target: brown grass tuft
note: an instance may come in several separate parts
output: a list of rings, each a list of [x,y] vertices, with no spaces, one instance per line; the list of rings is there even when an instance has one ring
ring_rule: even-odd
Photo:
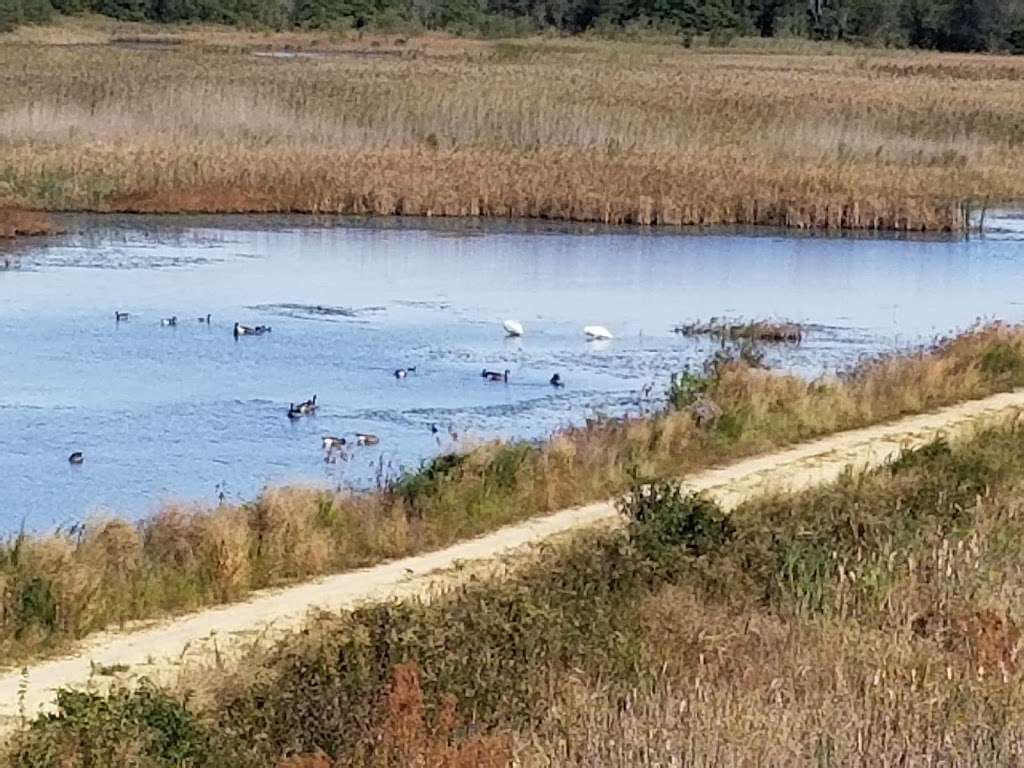
[[[58,234],[61,230],[57,228],[47,214],[39,212],[0,207],[0,238],[12,238],[20,236],[38,236]]]

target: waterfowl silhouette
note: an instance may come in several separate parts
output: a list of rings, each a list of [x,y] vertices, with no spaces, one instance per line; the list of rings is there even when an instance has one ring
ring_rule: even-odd
[[[209,325],[211,322],[211,314],[208,313],[205,317],[198,317],[197,320],[200,323]]]
[[[565,386],[563,382],[559,373],[555,373],[549,381],[550,385],[556,388],[562,388]]]
[[[320,439],[322,439],[322,446],[325,451],[331,451],[335,449],[344,448],[347,444],[346,438],[340,438],[332,436],[325,436]]]
[[[237,338],[244,335],[262,335],[271,331],[271,327],[262,325],[253,326],[249,326],[236,322],[233,329],[233,335]]]
[[[161,326],[177,326],[177,322],[178,320],[176,316],[171,316],[173,317],[161,319]]]
[[[416,373],[416,367],[410,366],[411,367],[396,369],[394,372],[394,377],[397,379],[403,379],[407,378],[410,373]]]
[[[588,340],[608,340],[613,338],[612,334],[606,327],[595,325],[588,325],[583,328],[583,332],[587,336]]]
[[[510,373],[511,372],[507,369],[502,373],[485,369],[482,372],[481,376],[488,381],[495,382],[508,382]]]
[[[355,436],[357,445],[364,446],[376,445],[380,442],[379,438],[375,435],[367,433],[355,433]]]
[[[75,451],[70,454],[68,458],[68,462],[73,465],[81,465],[84,461],[84,454],[80,451]]]
[[[130,316],[128,312],[115,311],[115,322],[118,323],[128,320]]]
[[[524,335],[524,327],[519,321],[508,319],[503,322],[503,327],[508,337],[520,337]]]
[[[291,403],[288,412],[288,417],[292,419],[297,419],[315,413],[318,407],[317,402],[317,396],[315,393],[312,398],[297,404]]]

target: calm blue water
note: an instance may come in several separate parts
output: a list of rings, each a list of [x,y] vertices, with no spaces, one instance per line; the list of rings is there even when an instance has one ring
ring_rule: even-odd
[[[772,352],[770,363],[811,375],[848,364],[864,354],[919,343],[986,317],[1024,321],[1024,238],[1011,221],[988,223],[1008,231],[968,242],[743,235],[705,235],[401,222],[374,225],[291,218],[70,218],[68,236],[1,247],[0,298],[0,530],[43,529],[97,515],[142,516],[170,500],[213,502],[222,492],[232,499],[252,498],[267,483],[367,484],[381,471],[394,473],[452,445],[448,427],[460,434],[458,446],[497,436],[537,437],[598,411],[617,413],[636,407],[637,392],[650,381],[661,391],[671,372],[703,359],[714,347],[671,334],[677,321],[723,315],[787,317],[821,325],[801,348]],[[379,434],[381,445],[356,451],[349,462],[324,464],[320,435]],[[318,416],[293,423],[284,416],[289,403],[315,394],[322,406]],[[271,335],[235,340],[230,331],[235,321],[273,326]],[[617,338],[606,344],[586,343],[580,329],[591,322],[608,326]],[[528,329],[523,340],[505,340],[500,322],[518,318]],[[510,384],[487,384],[478,375],[483,367],[512,371]],[[86,453],[83,466],[69,467],[66,456],[75,449]],[[556,392],[546,382],[557,370],[568,386]],[[393,370],[410,365],[418,372],[397,382]],[[132,312],[130,321],[114,324],[114,309]],[[176,328],[161,327],[159,319],[175,314]],[[195,321],[211,312],[212,326]]]

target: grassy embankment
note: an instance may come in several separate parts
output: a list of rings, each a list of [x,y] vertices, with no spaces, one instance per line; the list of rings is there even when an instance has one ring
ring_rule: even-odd
[[[1005,765],[1019,763],[1024,745],[1020,617],[1022,516],[1024,435],[1018,426],[988,430],[962,445],[932,444],[877,471],[798,495],[754,499],[725,517],[710,501],[681,495],[668,484],[628,496],[622,508],[632,521],[628,529],[595,533],[544,551],[500,580],[474,583],[432,600],[375,606],[322,619],[226,676],[205,677],[201,706],[184,691],[117,691],[110,699],[64,693],[62,716],[38,720],[16,743],[9,763],[17,768],[132,766],[327,768],[342,766],[520,766],[800,765]]]
[[[834,382],[813,382],[752,369],[737,361],[721,362],[682,377],[673,393],[674,406],[641,419],[592,421],[585,427],[564,431],[539,444],[489,444],[462,455],[443,455],[415,474],[383,482],[374,494],[334,494],[308,489],[269,490],[252,503],[211,508],[171,507],[136,525],[114,520],[43,538],[19,537],[0,546],[0,658],[9,664],[67,646],[69,642],[107,626],[238,599],[255,589],[340,571],[445,545],[535,515],[622,493],[634,473],[651,478],[667,477],[812,437],[869,424],[1024,385],[1024,331],[993,325],[945,342],[926,352],[868,362]],[[708,399],[722,411],[719,417],[708,419],[709,408],[695,407]]]
[[[1024,198],[1022,58],[882,52],[836,47],[809,53],[765,53],[585,39],[490,42],[423,37],[342,40],[302,33],[259,34],[217,29],[161,29],[181,43],[162,50],[128,50],[104,44],[122,27],[67,24],[53,29],[25,29],[0,40],[0,204],[55,210],[202,212],[263,211],[521,217],[639,224],[755,224],[831,228],[947,230],[963,226],[963,205]],[[254,56],[261,46],[323,52],[311,58],[280,59]]]

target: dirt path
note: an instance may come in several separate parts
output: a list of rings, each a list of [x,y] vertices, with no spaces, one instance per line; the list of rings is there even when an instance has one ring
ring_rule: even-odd
[[[336,611],[367,601],[425,593],[452,578],[452,569],[467,561],[486,561],[544,539],[590,525],[615,523],[616,515],[613,502],[602,502],[537,518],[440,550],[279,590],[257,593],[245,602],[205,610],[129,632],[94,635],[72,656],[44,661],[22,671],[0,675],[0,732],[17,724],[23,714],[30,717],[52,705],[55,689],[66,686],[102,685],[111,680],[111,668],[119,678],[145,674],[166,682],[194,664],[222,663],[231,654],[301,625],[312,609]],[[920,445],[939,435],[963,436],[982,424],[1017,416],[1024,410],[1024,392],[1020,390],[869,428],[840,433],[787,449],[696,474],[685,482],[689,488],[709,493],[728,509],[753,495],[769,491],[798,490],[834,480],[848,468],[861,469],[881,464],[904,448]]]

